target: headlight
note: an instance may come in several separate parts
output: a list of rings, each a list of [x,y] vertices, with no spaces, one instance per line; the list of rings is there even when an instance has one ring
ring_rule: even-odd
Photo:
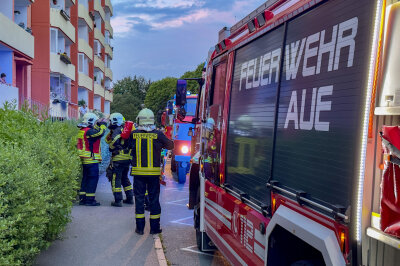
[[[184,146],[183,145],[181,149],[182,153],[184,153],[185,154],[189,152],[189,147],[185,145]]]

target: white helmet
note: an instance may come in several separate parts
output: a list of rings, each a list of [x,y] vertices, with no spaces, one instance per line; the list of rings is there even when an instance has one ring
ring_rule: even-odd
[[[214,127],[215,123],[215,122],[213,118],[209,118],[206,120],[205,127],[206,129],[210,131],[212,131]]]
[[[146,108],[140,111],[136,119],[137,122],[139,126],[154,125],[154,114],[150,109]]]
[[[96,114],[92,113],[88,112],[90,113],[86,113],[83,117],[83,121],[82,123],[87,125],[89,126],[93,126],[99,118]]]
[[[118,113],[113,113],[112,115],[111,113],[109,120],[110,118],[110,124],[116,126],[122,126],[124,123],[124,116],[123,118],[122,114]]]

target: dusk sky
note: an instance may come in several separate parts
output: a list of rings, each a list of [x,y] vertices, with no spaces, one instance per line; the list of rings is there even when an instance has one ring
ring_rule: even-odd
[[[219,30],[226,26],[230,27],[261,5],[266,0],[111,0],[114,7],[114,15],[111,22],[114,30],[114,39],[111,43],[114,47],[114,58],[111,65],[114,75],[114,83],[127,76],[140,75],[152,80],[158,80],[168,76],[178,77],[188,70],[194,70],[199,63],[205,60],[209,49],[217,43]]]

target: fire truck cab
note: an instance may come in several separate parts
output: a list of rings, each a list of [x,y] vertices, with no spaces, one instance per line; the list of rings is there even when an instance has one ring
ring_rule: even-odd
[[[400,239],[384,232],[380,226],[380,199],[385,196],[379,191],[384,161],[379,133],[382,125],[398,125],[400,112],[399,68],[400,56],[398,44],[400,40],[400,3],[396,1],[368,0],[269,0],[234,26],[220,30],[218,44],[210,50],[204,75],[204,84],[199,92],[192,145],[193,162],[190,173],[190,204],[194,207],[196,232],[199,250],[211,250],[216,247],[234,265],[398,265],[400,258]],[[214,124],[206,123],[213,118]]]

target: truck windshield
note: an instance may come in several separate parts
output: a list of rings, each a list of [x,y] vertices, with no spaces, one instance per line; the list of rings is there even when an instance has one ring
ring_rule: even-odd
[[[187,99],[187,102],[185,106],[186,114],[186,116],[195,116],[196,110],[197,99],[195,98],[191,98]]]

